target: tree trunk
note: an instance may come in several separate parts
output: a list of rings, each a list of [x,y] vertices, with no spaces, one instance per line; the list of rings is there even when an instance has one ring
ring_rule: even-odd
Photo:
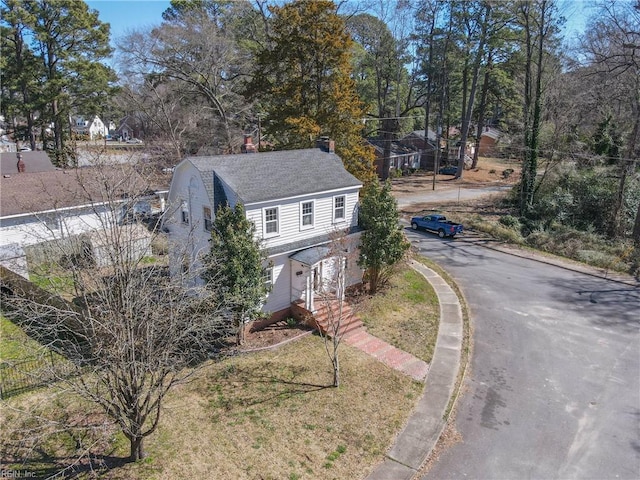
[[[491,3],[486,1],[484,17],[482,21],[482,29],[477,52],[474,61],[472,73],[472,82],[468,100],[466,103],[466,110],[463,109],[464,116],[462,126],[460,152],[458,167],[456,177],[461,179],[464,166],[464,162],[466,154],[466,147],[477,86],[480,67],[484,53],[484,48],[486,41],[489,18],[491,10]],[[466,96],[466,89],[464,93]]]
[[[143,446],[143,442],[144,438],[140,435],[141,436],[128,436],[130,443],[130,452],[129,461],[132,462],[145,458],[145,454]]]
[[[383,150],[382,175],[382,180],[385,181],[389,178],[390,163],[391,155],[391,143],[392,139],[391,126],[391,120],[388,118],[384,118],[382,122],[383,130],[383,137],[384,141]],[[385,112],[385,117],[389,116],[389,112]]]
[[[245,343],[245,328],[244,317],[240,317],[237,321],[237,335],[236,342],[239,347]]]
[[[379,277],[379,269],[375,268],[370,268],[369,271],[369,293],[373,295],[377,292],[378,281]]]
[[[531,213],[533,206],[534,198],[534,189],[537,172],[539,152],[539,140],[541,116],[542,92],[542,84],[544,45],[545,36],[544,32],[547,27],[545,23],[546,8],[547,4],[544,0],[541,7],[541,17],[539,24],[537,52],[538,58],[534,95],[535,97],[531,132],[529,149],[530,155],[528,167],[529,173],[528,179],[529,183],[527,191],[526,206],[527,213]]]
[[[489,49],[487,61],[481,95],[478,117],[478,122],[473,160],[471,168],[473,169],[477,168],[481,138],[484,127],[484,118],[486,107],[486,102],[488,94],[488,89],[492,64],[493,49]]]
[[[639,203],[638,209],[636,215],[634,227],[633,231],[632,236],[633,241],[637,249],[640,250],[640,205]]]
[[[337,339],[334,335],[333,343],[334,341],[334,348],[332,364],[333,364],[333,387],[339,387],[340,383],[340,367],[339,363]]]
[[[67,167],[63,147],[62,119],[59,111],[58,100],[54,99],[52,103],[52,112],[54,127],[54,161],[56,166],[62,168]]]

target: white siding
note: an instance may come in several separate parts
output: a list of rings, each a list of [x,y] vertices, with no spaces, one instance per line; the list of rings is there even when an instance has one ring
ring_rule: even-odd
[[[278,207],[279,213],[279,235],[265,239],[265,247],[269,248],[323,235],[339,229],[344,229],[357,224],[357,212],[358,192],[356,188],[344,191],[312,195],[281,201],[266,202],[251,205],[247,207],[247,216],[256,226],[256,233],[259,237],[264,238],[263,209],[273,207]],[[301,216],[300,203],[314,200],[314,223],[313,228],[301,228]],[[333,198],[338,195],[344,195],[346,203],[345,207],[346,211],[345,220],[335,223],[333,221]]]
[[[336,230],[342,230],[357,225],[357,211],[359,187],[352,187],[329,192],[324,192],[302,196],[292,199],[284,199],[245,205],[247,218],[255,223],[257,238],[264,238],[264,220],[263,213],[265,208],[278,208],[279,231],[277,236],[267,238],[263,244],[265,248],[270,248],[325,235]],[[202,223],[203,206],[213,206],[197,169],[187,160],[178,165],[175,169],[167,205],[167,215],[164,225],[169,231],[169,243],[172,273],[182,267],[176,260],[185,247],[190,250],[189,256],[193,265],[199,269],[198,257],[209,250],[209,233],[204,230]],[[306,286],[307,268],[301,265],[292,267],[290,252],[270,257],[273,267],[273,287],[263,307],[265,313],[272,313],[289,307],[293,296],[303,294],[303,290]],[[301,202],[314,202],[314,223],[312,228],[301,225]],[[345,217],[343,221],[334,222],[334,196],[345,196]],[[228,186],[222,183],[229,204],[233,207],[237,201],[237,196]],[[182,202],[187,203],[190,214],[190,221],[188,225],[181,222]],[[349,266],[352,273],[349,278],[354,280],[362,273],[353,261]],[[298,269],[306,272],[298,278],[295,274]]]
[[[309,275],[309,268],[296,260],[289,260],[291,267],[291,296],[290,300],[293,301],[297,299],[304,299],[304,293],[306,288]]]
[[[92,211],[74,211],[70,210],[54,212],[40,215],[27,215],[10,218],[5,217],[1,220],[0,233],[0,245],[17,244],[24,247],[52,240],[59,239],[88,232],[108,225],[108,214],[103,210],[100,215]],[[44,222],[44,217],[49,218],[49,222]],[[52,220],[57,217],[56,223]]]
[[[283,309],[288,308],[291,302],[290,294],[291,286],[291,267],[288,255],[277,255],[269,259],[273,265],[273,288],[267,299],[265,304],[262,309],[264,313],[273,313]]]
[[[213,207],[210,203],[206,189],[198,171],[188,162],[183,162],[177,166],[174,173],[167,203],[167,212],[164,225],[169,230],[169,245],[172,273],[176,273],[176,269],[181,268],[176,259],[186,253],[190,259],[192,264],[196,269],[200,267],[199,257],[209,252],[209,243],[210,233],[204,229],[203,212],[203,207],[207,206],[212,209],[212,219],[214,218]],[[183,204],[185,203],[189,221],[186,225],[182,221],[182,212]]]

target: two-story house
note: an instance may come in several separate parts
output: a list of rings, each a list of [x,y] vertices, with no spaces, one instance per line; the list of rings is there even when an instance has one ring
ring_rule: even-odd
[[[164,225],[169,237],[172,273],[176,275],[185,268],[183,256],[174,254],[185,245],[189,245],[188,268],[197,268],[203,255],[208,253],[210,235],[217,208],[227,203],[232,207],[239,203],[243,204],[247,217],[255,224],[257,237],[262,239],[269,258],[265,281],[271,284],[271,290],[262,309],[274,321],[288,316],[292,302],[302,302],[307,310],[314,311],[317,293],[325,287],[337,268],[341,268],[348,287],[362,281],[362,272],[353,255],[345,255],[338,261],[332,250],[337,232],[343,232],[345,253],[356,253],[359,240],[357,215],[360,181],[346,171],[340,158],[327,146],[322,148],[213,156],[189,157],[176,166],[169,193],[169,206]]]
[[[109,129],[101,119],[95,114],[90,122],[85,117],[81,116],[70,117],[71,128],[75,133],[87,135],[91,140],[107,137],[109,133]]]

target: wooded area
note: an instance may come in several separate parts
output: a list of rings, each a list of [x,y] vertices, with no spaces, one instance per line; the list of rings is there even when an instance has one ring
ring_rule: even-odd
[[[593,229],[613,238],[627,238],[640,245],[638,158],[640,121],[640,1],[596,1],[585,32],[575,39],[562,38],[561,4],[556,0],[463,1],[407,0],[400,2],[304,0],[283,3],[273,1],[173,0],[160,25],[138,29],[115,41],[115,51],[109,47],[109,27],[86,4],[72,0],[2,0],[2,115],[17,137],[35,148],[38,137],[62,165],[70,162],[68,115],[79,113],[135,122],[156,155],[171,165],[188,152],[239,153],[244,133],[255,135],[260,149],[308,148],[318,136],[331,136],[348,169],[366,183],[374,178],[373,153],[362,141],[363,137],[383,140],[385,164],[389,162],[391,142],[415,130],[433,130],[443,159],[458,151],[457,178],[464,176],[466,144],[477,143],[470,167],[477,166],[480,134],[489,126],[503,133],[496,153],[523,161],[516,209],[519,215],[534,222],[533,229],[558,221]],[[572,184],[578,182],[589,206],[581,209]],[[111,53],[115,69],[104,63]]]

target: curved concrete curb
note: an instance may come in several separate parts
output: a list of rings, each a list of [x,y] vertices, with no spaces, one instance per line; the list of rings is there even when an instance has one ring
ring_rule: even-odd
[[[397,438],[386,458],[367,478],[371,480],[392,480],[411,479],[416,474],[435,446],[446,423],[445,418],[446,410],[454,390],[460,366],[463,337],[463,322],[461,305],[455,292],[436,272],[413,260],[411,266],[425,277],[433,287],[438,297],[440,305],[440,319],[435,351],[427,377],[424,392],[408,422]]]

